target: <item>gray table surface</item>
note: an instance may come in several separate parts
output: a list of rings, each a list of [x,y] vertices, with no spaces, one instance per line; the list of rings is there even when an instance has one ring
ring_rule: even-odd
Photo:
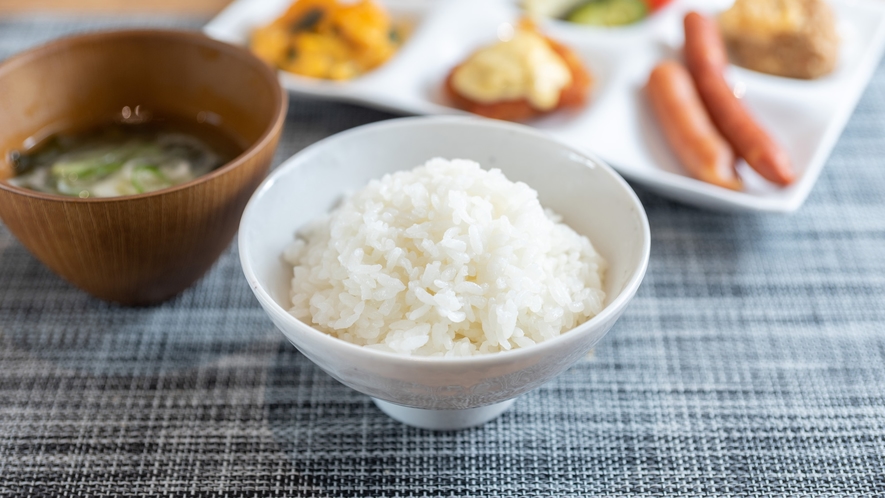
[[[441,434],[403,426],[380,413],[368,398],[337,383],[298,353],[267,320],[242,277],[235,243],[197,285],[162,306],[132,310],[102,303],[69,286],[44,268],[0,224],[0,496],[335,496],[864,495],[885,495],[885,192],[885,66],[880,66],[805,206],[795,215],[717,214],[679,205],[636,188],[649,214],[653,241],[648,274],[634,302],[593,355],[548,384],[520,398],[510,411],[481,428]],[[325,136],[393,115],[344,104],[293,99],[276,163]],[[0,58],[66,33],[119,26],[150,25],[196,28],[199,23],[169,19],[111,20],[0,18]]]

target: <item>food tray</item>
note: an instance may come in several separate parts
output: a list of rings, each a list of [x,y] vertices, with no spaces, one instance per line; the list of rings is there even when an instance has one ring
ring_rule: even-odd
[[[528,123],[572,145],[598,154],[627,178],[666,197],[702,207],[735,211],[791,212],[799,208],[805,200],[880,59],[885,43],[885,3],[872,0],[828,0],[836,13],[842,44],[837,68],[831,75],[812,81],[790,79],[758,73],[733,66],[727,71],[730,82],[743,93],[743,100],[762,125],[787,149],[797,172],[797,182],[784,189],[765,182],[742,161],[737,165],[746,187],[738,193],[689,178],[669,148],[648,107],[642,89],[652,67],[663,58],[679,58],[682,44],[682,15],[691,8],[711,15],[728,7],[729,0],[678,0],[638,24],[616,28],[590,28],[553,20],[542,23],[542,30],[569,45],[580,55],[595,78],[591,104],[579,111],[557,113]],[[280,72],[281,82],[291,93],[358,103],[400,113],[419,114],[462,114],[450,106],[441,89],[447,72],[478,47],[495,41],[499,25],[516,22],[522,12],[513,0],[508,0],[449,0],[389,0],[384,2],[393,16],[415,25],[407,42],[391,60],[369,74],[347,82],[318,80]],[[236,0],[204,28],[207,35],[236,44],[245,44],[251,31],[279,16],[293,0]]]

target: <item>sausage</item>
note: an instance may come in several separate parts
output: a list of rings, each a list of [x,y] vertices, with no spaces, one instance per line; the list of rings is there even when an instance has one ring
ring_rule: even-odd
[[[728,58],[725,46],[716,24],[697,12],[689,12],[684,19],[685,40],[684,55],[689,71],[693,74],[701,67],[709,67],[719,71],[724,71],[728,64]]]
[[[727,54],[716,23],[695,12],[690,12],[684,17],[685,39],[685,54],[687,65],[699,93],[715,125],[732,146],[739,156],[744,158],[749,165],[767,180],[783,186],[788,185],[795,180],[789,156],[753,118],[732,91],[724,77],[724,71]]]
[[[730,146],[716,129],[705,109],[689,73],[682,65],[674,61],[666,61],[658,64],[652,71],[645,89],[655,115],[671,147],[683,165],[690,174],[700,180],[729,189],[738,190],[742,189],[742,183],[735,170],[735,156]]]

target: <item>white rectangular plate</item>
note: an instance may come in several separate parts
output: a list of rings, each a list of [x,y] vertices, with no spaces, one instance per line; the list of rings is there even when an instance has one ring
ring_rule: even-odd
[[[668,147],[649,110],[642,89],[653,66],[663,58],[679,58],[682,42],[682,16],[692,8],[712,15],[728,7],[730,0],[678,0],[638,25],[619,28],[589,28],[558,21],[544,23],[544,32],[572,47],[582,58],[595,78],[592,102],[579,112],[554,114],[529,123],[572,145],[586,149],[602,157],[627,178],[665,196],[694,205],[722,210],[788,212],[798,209],[809,194],[823,166],[880,59],[885,43],[885,2],[874,0],[829,0],[836,13],[842,44],[838,66],[831,75],[810,81],[781,78],[731,66],[728,76],[733,85],[744,90],[743,101],[766,129],[788,150],[799,179],[788,188],[779,188],[763,180],[742,161],[737,165],[746,187],[738,193],[689,178]],[[384,2],[394,17],[407,20],[416,27],[403,47],[390,61],[367,75],[345,83],[320,80],[280,72],[281,82],[291,93],[354,102],[393,111],[415,114],[455,114],[463,112],[449,106],[441,88],[447,73],[480,46],[494,42],[499,25],[517,21],[521,12],[512,0],[388,0]],[[209,36],[237,44],[246,44],[251,31],[280,15],[293,0],[236,0],[203,29]]]

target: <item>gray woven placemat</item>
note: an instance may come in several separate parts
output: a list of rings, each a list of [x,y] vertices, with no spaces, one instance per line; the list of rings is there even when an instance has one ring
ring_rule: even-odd
[[[232,245],[210,273],[193,288],[162,306],[144,309],[119,308],[95,300],[65,284],[38,263],[0,226],[0,496],[362,496],[885,495],[885,165],[885,65],[877,72],[806,205],[795,215],[716,214],[678,205],[637,189],[650,217],[653,241],[649,272],[634,302],[592,356],[542,388],[520,398],[509,412],[483,427],[451,434],[408,428],[384,416],[366,397],[338,384],[288,345],[259,308],[241,274],[236,247]],[[324,136],[392,115],[348,105],[293,99],[276,163]],[[124,25],[198,26],[168,19],[83,21],[46,18],[0,20],[0,58],[68,32]]]

